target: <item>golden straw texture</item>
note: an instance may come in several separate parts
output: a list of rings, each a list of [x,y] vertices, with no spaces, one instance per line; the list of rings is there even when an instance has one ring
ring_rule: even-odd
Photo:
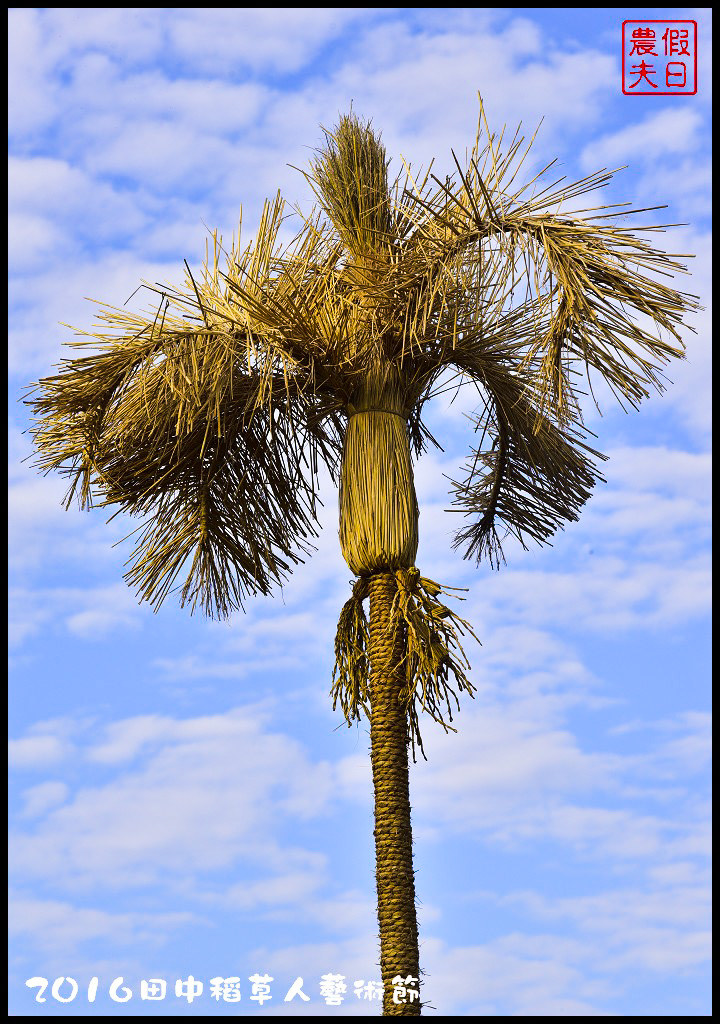
[[[416,978],[414,988],[419,988],[418,930],[416,917],[409,791],[407,716],[400,695],[404,682],[402,663],[404,640],[402,624],[390,614],[397,586],[394,575],[380,573],[369,579],[370,619],[369,633],[371,724],[371,759],[375,800],[376,874],[380,939],[380,964],[383,987],[383,1015],[421,1015],[420,1001],[400,1003],[393,1001],[393,978]]]
[[[375,410],[358,412],[349,419],[344,445],[340,483],[340,540],[343,556],[355,575],[366,575],[379,570],[393,569],[413,565],[418,545],[418,507],[415,493],[406,422],[397,414]]]

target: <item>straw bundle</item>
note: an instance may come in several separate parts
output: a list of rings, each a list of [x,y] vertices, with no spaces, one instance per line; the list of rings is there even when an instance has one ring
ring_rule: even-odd
[[[355,576],[366,576],[378,571],[413,566],[418,544],[418,506],[415,492],[406,421],[400,412],[381,409],[360,409],[350,416],[344,443],[340,483],[340,542],[343,555]]]

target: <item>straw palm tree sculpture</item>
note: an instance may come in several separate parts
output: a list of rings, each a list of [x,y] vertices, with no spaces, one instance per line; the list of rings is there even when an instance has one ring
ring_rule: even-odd
[[[678,329],[694,300],[657,278],[685,268],[617,220],[612,207],[561,213],[563,204],[606,183],[612,172],[601,171],[572,184],[544,184],[546,169],[523,186],[515,182],[533,140],[490,135],[482,113],[475,145],[453,177],[415,179],[409,168],[391,184],[385,150],[374,130],[354,115],[342,117],[305,172],[320,204],[288,245],[278,241],[285,214],[281,196],[266,204],[254,243],[225,252],[217,234],[197,280],[187,266],[184,288],[152,287],[161,297],[154,313],[139,315],[102,304],[97,332],[73,345],[91,346],[34,386],[34,437],[41,469],[66,473],[82,508],[100,502],[145,518],[126,578],[151,605],[159,606],[179,578],[180,602],[226,618],[254,593],[267,594],[310,549],[317,525],[316,486],[321,464],[339,481],[340,547],[356,581],[338,622],[332,695],[350,723],[368,715],[375,798],[376,872],[384,1015],[420,1015],[418,946],[408,783],[409,750],[419,744],[421,711],[448,729],[459,690],[473,695],[460,635],[472,629],[440,600],[448,591],[417,570],[418,516],[412,461],[432,439],[422,420],[425,403],[451,379],[475,386],[482,398],[474,426],[483,433],[454,496],[466,518],[455,540],[468,557],[499,566],[502,534],[546,544],[563,522],[575,520],[599,477],[578,406],[577,369],[598,374],[621,400],[635,407],[652,386],[662,389],[659,367],[684,351]]]

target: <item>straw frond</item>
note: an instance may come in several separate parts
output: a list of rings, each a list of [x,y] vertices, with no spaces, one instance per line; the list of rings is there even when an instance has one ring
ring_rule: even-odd
[[[348,726],[361,718],[361,711],[370,717],[369,670],[369,627],[362,603],[369,595],[367,578],[361,577],[354,582],[351,596],[343,607],[338,622],[335,641],[335,663],[333,671],[331,693],[334,711],[339,703]]]
[[[569,522],[575,521],[597,482],[603,479],[593,461],[606,458],[585,444],[581,432],[568,427],[561,429],[539,413],[524,397],[517,397],[513,405],[507,403],[507,388],[492,391],[481,413],[474,417],[475,428],[491,440],[485,449],[482,442],[467,461],[465,480],[453,483],[455,495],[453,510],[461,512],[473,521],[457,531],[453,546],[464,550],[465,558],[486,559],[496,569],[504,560],[501,536],[514,535],[525,549],[528,538],[540,544],[548,544],[555,532]]]
[[[662,391],[661,367],[685,353],[680,331],[685,313],[697,307],[696,297],[673,288],[667,278],[687,272],[681,256],[670,255],[653,245],[647,237],[664,229],[662,225],[631,226],[624,219],[637,211],[613,204],[568,212],[567,203],[607,185],[615,172],[603,170],[566,185],[562,177],[546,186],[542,183],[552,164],[520,186],[514,184],[531,146],[518,132],[507,146],[489,131],[482,110],[477,140],[464,169],[455,157],[457,174],[420,193],[408,190],[404,201],[407,208],[418,208],[415,252],[426,255],[428,266],[423,279],[426,293],[442,266],[455,287],[441,288],[447,310],[436,317],[435,338],[447,351],[470,326],[482,346],[480,323],[495,336],[497,323],[513,309],[521,306],[526,344],[522,364],[533,372],[540,394],[540,410],[567,422],[577,417],[571,367],[599,374],[621,402],[635,406],[654,389]],[[432,320],[432,303],[423,300],[422,323]],[[488,137],[481,148],[482,128]]]
[[[350,253],[357,257],[368,257],[386,251],[394,240],[388,173],[388,162],[384,147],[369,123],[364,123],[356,116],[351,114],[341,117],[334,131],[325,131],[325,145],[311,164],[311,171],[307,176],[326,214]]]
[[[459,589],[443,586],[421,575],[415,567],[396,572],[397,588],[391,616],[404,624],[406,635],[405,673],[406,685],[399,698],[407,705],[410,740],[414,750],[416,742],[424,756],[420,724],[419,711],[426,713],[447,732],[456,730],[449,724],[453,719],[453,703],[459,711],[459,696],[449,681],[452,677],[458,690],[473,698],[475,690],[467,675],[470,665],[460,640],[466,631],[480,644],[470,624],[445,605],[439,598]]]
[[[185,290],[160,289],[161,305],[152,315],[138,315],[104,305],[98,320],[111,328],[73,345],[93,349],[91,354],[63,360],[57,374],[41,380],[34,389],[40,395],[30,402],[38,419],[32,431],[39,454],[36,464],[44,473],[54,469],[71,479],[66,505],[76,496],[81,507],[114,505],[134,516],[149,517],[130,560],[127,581],[137,587],[140,598],[159,606],[182,570],[186,572],[180,602],[200,603],[208,614],[226,618],[250,593],[266,593],[311,547],[307,540],[316,534],[316,481],[320,462],[338,471],[342,437],[338,402],[317,390],[314,354],[296,335],[269,332],[260,288],[272,273],[272,246],[279,220],[279,205],[267,206],[256,245],[243,252],[233,249],[222,283],[218,269],[219,238],[213,260],[197,283],[189,272]],[[286,275],[276,275],[286,308],[292,301]],[[243,302],[238,297],[237,280],[244,281]]]
[[[323,465],[342,483],[342,535],[355,572],[410,570],[417,546],[417,512],[410,460],[434,440],[423,420],[423,410],[450,369],[484,396],[473,425],[482,435],[461,482],[454,482],[456,504],[469,518],[456,539],[469,555],[500,563],[502,531],[543,544],[578,512],[600,478],[579,409],[580,379],[600,376],[626,407],[663,387],[662,368],[683,353],[683,318],[697,300],[673,287],[669,277],[686,271],[681,257],[664,253],[651,242],[661,225],[631,228],[626,206],[568,207],[609,182],[612,172],[604,170],[571,183],[549,176],[553,165],[525,175],[533,138],[490,131],[481,107],[477,138],[466,159],[445,179],[409,168],[392,181],[384,146],[372,126],[352,114],[340,119],[306,172],[319,202],[287,245],[279,243],[288,215],[280,194],[265,204],[254,242],[243,247],[239,233],[226,254],[220,236],[212,234],[202,271],[194,276],[186,262],[183,286],[149,284],[157,306],[143,315],[101,304],[97,329],[75,343],[81,351],[35,385],[31,402],[39,469],[69,477],[68,501],[109,506],[146,519],[126,578],[157,608],[178,579],[182,601],[227,616],[249,593],[266,593],[309,550],[316,531],[317,473]]]

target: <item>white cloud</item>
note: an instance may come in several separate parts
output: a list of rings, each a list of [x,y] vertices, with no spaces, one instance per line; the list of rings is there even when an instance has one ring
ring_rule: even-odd
[[[168,932],[196,920],[195,915],[186,912],[166,913],[118,913],[76,906],[66,901],[40,899],[17,892],[12,892],[9,906],[9,932],[14,940],[29,936],[42,952],[54,953],[63,949],[66,955],[82,943],[109,940],[118,945],[136,945],[166,936]]]
[[[49,781],[26,789],[23,794],[25,805],[22,813],[24,818],[30,818],[45,813],[48,809],[64,802],[69,794],[69,788],[66,783],[59,781]],[[37,758],[33,763],[37,765]]]
[[[647,116],[644,120],[627,126],[616,132],[601,136],[583,148],[580,159],[583,170],[590,172],[601,167],[614,168],[632,161],[651,162],[667,154],[688,154],[697,143],[697,137],[703,125],[701,113],[687,105],[679,109],[665,109]]]
[[[28,270],[40,264],[48,262],[58,250],[62,237],[59,227],[47,218],[34,214],[11,213],[8,222],[8,250],[16,271]]]
[[[665,764],[668,774],[675,773],[679,770],[690,772],[705,772],[710,766],[712,751],[712,721],[710,713],[698,712],[687,712],[680,716],[678,720],[659,724],[674,735],[659,748],[657,756],[659,761]]]
[[[113,600],[110,607],[104,609],[98,608],[89,609],[69,616],[66,621],[68,630],[84,639],[97,640],[119,626],[139,628],[135,606],[136,602],[130,598],[127,603],[131,606],[125,614],[117,607],[117,602]],[[120,596],[127,597],[127,591],[118,589],[113,593],[113,599]]]
[[[43,627],[50,633],[61,628],[85,640],[96,641],[106,637],[108,633],[118,629],[126,630],[139,628],[147,609],[140,609],[133,593],[123,582],[100,586],[89,584],[83,587],[29,588],[10,588],[10,641],[12,646],[20,647]]]
[[[585,935],[602,944],[605,969],[609,971],[620,969],[647,969],[658,972],[682,970],[708,962],[710,953],[708,925],[710,914],[710,903],[706,877],[695,868],[691,880],[678,882],[667,879],[664,885],[651,884],[645,889],[618,889],[584,897],[562,897],[551,899],[536,893],[515,893],[508,897],[508,902],[522,904],[542,921],[571,920]]]
[[[706,855],[697,833],[707,809],[683,799],[688,773],[705,770],[694,743],[707,733],[707,716],[692,714],[653,722],[647,732],[660,742],[643,757],[585,750],[561,722],[577,696],[566,692],[553,667],[568,659],[565,646],[529,630],[525,652],[516,643],[515,658],[495,659],[477,706],[466,704],[458,721],[460,734],[445,738],[437,728],[426,733],[429,761],[414,768],[412,786],[416,841],[446,843],[458,832],[516,853],[543,841],[602,865],[602,872],[617,877],[639,867],[641,887],[606,889],[601,894],[561,897],[511,891],[486,897],[525,907],[529,914],[566,931],[538,935],[510,933],[482,945],[450,946],[435,935],[445,920],[433,907],[422,907],[423,961],[434,1006],[472,1009],[486,1013],[600,1015],[610,989],[626,971],[681,972],[705,962],[705,884],[694,858]],[[270,729],[270,708],[255,707],[184,719],[163,715],[137,716],[84,731],[82,757],[112,773],[107,783],[82,783],[69,800],[53,782],[35,787],[37,825],[14,833],[11,856],[15,874],[28,883],[52,876],[55,886],[101,892],[107,876],[125,893],[149,884],[193,896],[185,914],[119,915],[33,901],[22,928],[33,939],[35,922],[49,922],[39,945],[61,940],[59,907],[65,907],[63,936],[70,944],[94,938],[140,943],[222,906],[277,921],[314,921],[349,938],[322,944],[256,950],[253,956],[270,970],[321,974],[331,967],[354,977],[372,977],[373,900],[366,894],[331,892],[332,859],[280,836],[278,825],[315,819],[338,803],[346,815],[355,801],[369,805],[371,790],[367,756],[344,757],[335,766],[313,759],[294,739]],[[529,676],[549,670],[542,687],[506,691],[501,675],[509,669],[516,678],[519,664]],[[70,725],[51,721],[37,726],[61,737]],[[638,810],[637,801],[659,803],[663,816]],[[485,897],[463,886],[465,907]],[[221,879],[228,866],[244,880],[227,885]],[[671,771],[675,790],[661,787]],[[118,934],[108,931],[117,917]],[[66,801],[54,810],[52,798]]]
[[[8,88],[11,101],[9,108],[9,127],[11,134],[31,136],[33,132],[43,129],[61,110],[60,99],[50,80],[50,70],[45,58],[45,45],[47,36],[42,26],[40,11],[32,8],[15,8],[9,10],[8,31],[13,44],[8,47]]]
[[[710,572],[707,557],[676,550],[677,558],[670,564],[650,560],[634,561],[609,553],[595,553],[600,538],[590,535],[593,547],[586,551],[574,570],[553,571],[549,569],[507,568],[488,578],[482,588],[474,587],[464,613],[473,622],[501,621],[508,618],[536,626],[561,627],[574,632],[601,633],[639,629],[675,628],[686,622],[706,617],[710,608]]]
[[[212,72],[220,68],[226,73],[236,69],[239,64],[262,70],[287,74],[297,70],[311,60],[314,54],[344,27],[356,20],[373,13],[373,9],[310,8],[306,9],[276,8],[242,9],[214,8],[196,9],[189,8],[178,10],[169,27],[169,35],[178,55],[191,62],[193,67]]]
[[[44,735],[31,735],[18,739],[9,741],[9,760],[11,768],[39,768],[64,760],[70,749],[64,738],[52,735]]]
[[[20,875],[44,877],[50,870],[57,884],[97,885],[111,872],[116,884],[139,885],[225,867],[240,858],[273,869],[287,870],[288,864],[314,862],[311,854],[276,847],[272,822],[277,816],[300,820],[321,814],[330,798],[331,778],[327,764],[310,762],[301,745],[285,736],[264,731],[257,714],[240,711],[180,721],[161,717],[118,723],[96,753],[90,748],[89,759],[113,764],[123,755],[145,753],[142,763],[120,772],[109,783],[81,786],[63,807],[49,811],[32,834],[16,834],[13,844],[13,862]],[[14,740],[13,757],[26,762],[57,755],[48,736]],[[151,743],[150,726],[156,729]]]
[[[9,201],[12,212],[9,225],[9,255],[13,274],[57,275],[66,273],[68,261],[81,259],[83,251],[141,233],[148,221],[143,194],[135,190],[119,190],[66,161],[44,157],[11,157],[8,166]],[[16,281],[11,294],[16,302],[21,294]]]
[[[427,994],[441,1011],[448,1003],[463,1006],[467,1015],[508,1015],[587,1016],[607,1014],[595,1000],[603,994],[582,972],[579,965],[583,950],[581,945],[552,935],[543,934],[532,937],[517,935],[506,936],[483,946],[458,946],[432,939],[424,945],[428,973]]]
[[[674,497],[686,497],[691,500],[706,502],[710,499],[709,486],[711,463],[711,454],[671,449],[662,445],[637,445],[632,447],[610,448],[606,452],[610,460],[603,469],[611,487],[623,486],[631,492],[670,491]]]

